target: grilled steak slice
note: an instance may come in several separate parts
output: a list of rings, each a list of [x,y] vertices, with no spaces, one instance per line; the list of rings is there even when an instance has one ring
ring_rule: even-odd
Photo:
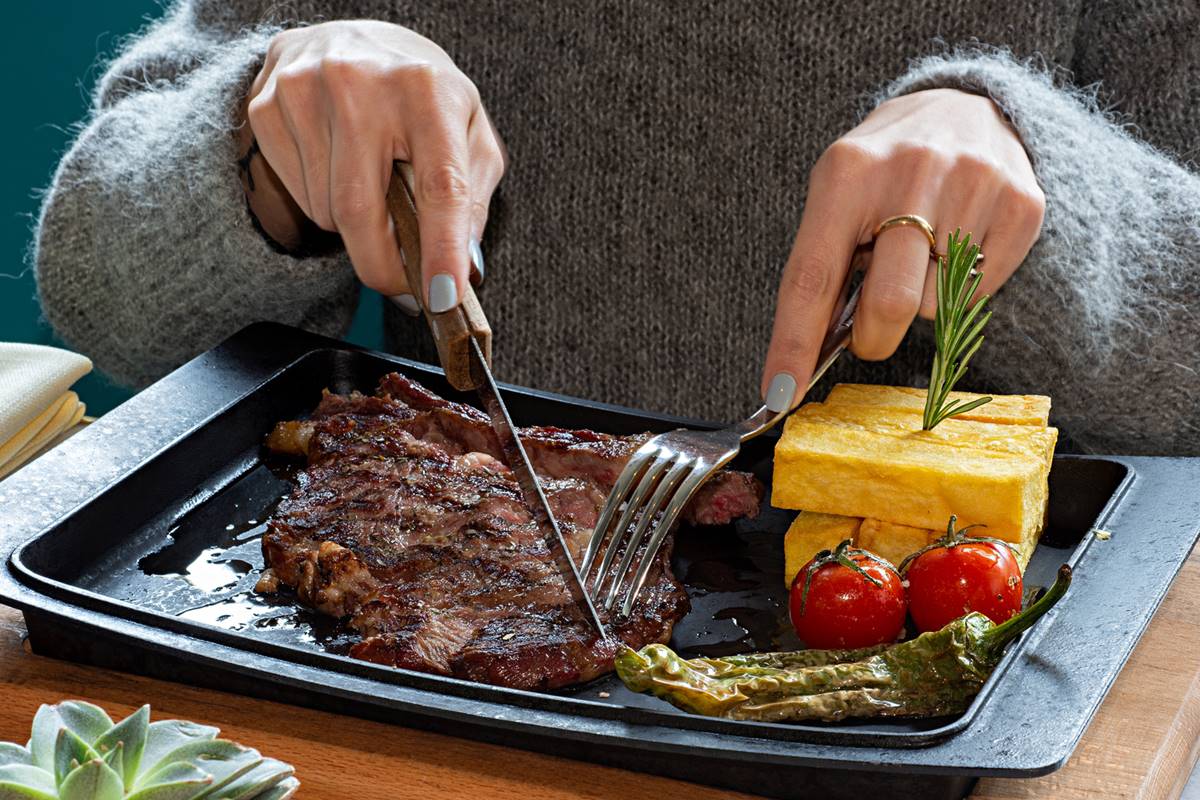
[[[519,688],[551,688],[585,681],[611,670],[616,645],[603,641],[579,615],[526,507],[486,416],[472,407],[449,402],[396,374],[385,376],[375,396],[326,394],[309,421],[280,423],[267,439],[269,449],[307,456],[308,464],[269,522],[263,545],[267,568],[259,587],[267,592],[282,584],[293,587],[301,601],[324,613],[344,619],[363,639],[350,650],[354,657],[395,666]],[[646,436],[623,437],[548,427],[522,428],[521,437],[573,555],[579,559],[608,491],[630,455]],[[674,624],[688,610],[688,597],[670,569],[671,537],[667,538],[629,620],[605,619],[622,642],[634,647],[668,640]],[[724,472],[696,496],[686,517],[708,525],[758,513],[762,487],[748,474]]]

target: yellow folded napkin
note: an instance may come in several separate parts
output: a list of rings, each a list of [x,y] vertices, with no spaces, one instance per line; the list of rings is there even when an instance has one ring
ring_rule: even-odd
[[[70,387],[92,368],[91,361],[83,356],[53,347],[20,343],[0,343],[0,478],[12,471],[74,427],[84,415],[85,407]]]

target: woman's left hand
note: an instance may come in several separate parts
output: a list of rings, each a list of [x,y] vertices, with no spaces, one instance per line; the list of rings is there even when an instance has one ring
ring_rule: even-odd
[[[799,230],[781,281],[772,338],[762,381],[763,396],[774,411],[797,404],[804,393],[856,247],[868,241],[879,221],[909,213],[921,216],[935,228],[939,251],[944,251],[948,234],[959,228],[979,243],[986,256],[980,292],[993,293],[1013,274],[1039,236],[1046,202],[1021,141],[990,99],[956,90],[938,89],[912,93],[882,103],[861,124],[833,143],[814,166]],[[932,319],[936,306],[934,268],[927,237],[916,227],[895,227],[881,233],[874,247],[853,328],[852,349],[859,358],[878,361],[893,354],[917,314]]]

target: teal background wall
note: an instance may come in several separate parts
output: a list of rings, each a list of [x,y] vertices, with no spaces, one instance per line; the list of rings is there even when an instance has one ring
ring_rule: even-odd
[[[55,3],[16,2],[7,5],[7,36],[2,56],[7,96],[4,126],[0,127],[5,162],[3,192],[0,198],[0,340],[58,344],[38,308],[28,252],[39,202],[38,191],[48,185],[58,160],[72,139],[72,127],[85,116],[92,87],[121,40],[163,12],[159,0],[71,0]],[[114,385],[101,374],[91,374],[76,387],[92,414],[101,414],[131,395],[128,389]],[[380,297],[367,293],[348,339],[369,347],[380,347]]]

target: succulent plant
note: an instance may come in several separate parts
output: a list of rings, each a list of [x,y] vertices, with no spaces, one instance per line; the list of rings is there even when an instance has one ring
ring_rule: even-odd
[[[290,765],[261,756],[257,751],[217,737],[219,729],[180,720],[162,720],[151,723],[149,706],[144,706],[117,724],[100,707],[80,701],[68,701],[40,707],[33,721],[31,739],[25,747],[0,741],[0,800],[246,800],[282,800],[291,796],[299,785]]]

